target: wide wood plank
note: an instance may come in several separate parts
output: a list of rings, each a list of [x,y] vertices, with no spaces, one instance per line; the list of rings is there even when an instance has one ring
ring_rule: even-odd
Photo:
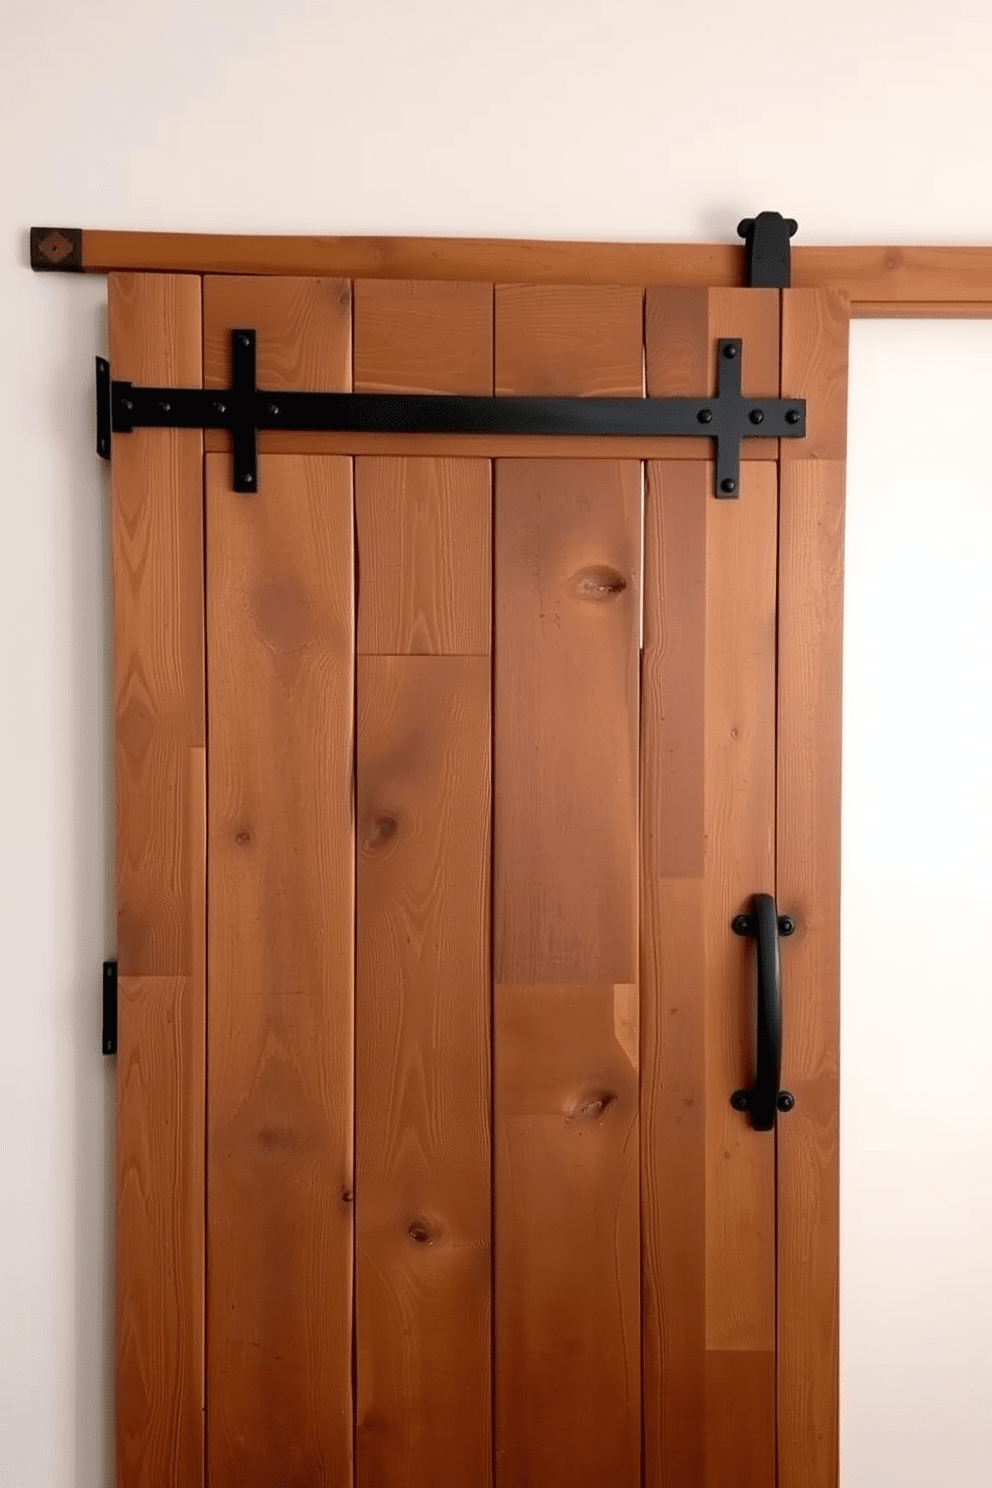
[[[648,288],[645,299],[645,371],[648,396],[716,396],[718,372],[717,342],[721,338],[738,337],[743,339],[741,372],[743,393],[748,397],[779,397],[780,378],[780,296],[777,290],[692,289]],[[699,439],[672,439],[660,455],[665,460],[684,458],[697,460],[711,458],[711,449]],[[777,460],[780,440],[743,440],[742,459]]]
[[[491,284],[442,282],[421,279],[393,280],[358,280],[354,286],[354,383],[356,392],[445,392],[483,395],[493,392],[493,293]]]
[[[210,1224],[208,1318],[209,1471],[211,1488],[269,1488],[276,1482],[343,1488],[352,1483],[353,1005],[353,679],[354,653],[352,499],[349,462],[262,458],[259,495],[245,499],[230,491],[227,460],[212,456],[207,463],[207,567],[209,683],[209,1003],[208,1204]]]
[[[641,753],[642,807],[641,848],[641,1156],[643,1264],[645,1485],[650,1488],[685,1482],[715,1488],[731,1481],[766,1488],[774,1481],[774,1340],[774,1143],[730,1109],[730,1093],[750,1079],[755,1037],[751,955],[730,932],[730,919],[774,879],[775,610],[776,482],[772,465],[745,463],[739,504],[714,501],[711,466],[673,462],[648,466],[645,514],[645,594]]]
[[[643,294],[640,288],[520,284],[495,287],[495,385],[497,394],[548,395],[563,394],[608,397],[637,397],[643,394]]]
[[[496,609],[496,776],[495,981],[500,982],[634,982],[637,916],[635,818],[637,753],[640,502],[640,467],[631,462],[521,461],[497,462],[495,529]]]
[[[227,387],[230,383],[230,331],[246,327],[256,329],[257,385],[266,389],[305,391],[345,391],[351,389],[351,285],[347,279],[324,277],[297,277],[275,278],[207,275],[203,282],[204,328],[204,386]]]
[[[783,1080],[796,1096],[796,1107],[778,1126],[778,1299],[779,1303],[778,1372],[779,1465],[781,1488],[836,1488],[838,1469],[838,1329],[839,1175],[838,1130],[842,606],[846,412],[847,325],[844,305],[836,295],[790,292],[783,296],[783,367],[801,379],[811,408],[816,407],[812,458],[782,464],[779,582],[778,896],[781,910],[794,915],[800,928],[783,955]]]
[[[618,983],[611,985],[500,985],[495,989],[494,1032],[496,1068],[496,1481],[503,1488],[591,1488],[605,1481],[630,1488],[640,1484],[640,1415],[637,986]]]
[[[114,595],[117,921],[120,986],[118,1050],[115,1287],[116,1476],[121,1488],[155,1488],[164,1481],[182,1481],[194,1488],[204,1480],[203,1390],[204,1306],[204,1177],[205,819],[202,504],[202,437],[197,431],[143,431],[116,442],[111,477]],[[108,286],[109,349],[118,376],[162,385],[199,385],[201,378],[200,283],[189,277],[113,275]]]
[[[490,1248],[490,665],[488,657],[362,657],[359,666],[357,946],[356,987],[357,1081],[357,1482],[370,1488],[449,1488],[488,1483],[491,1477]]]
[[[637,916],[636,887],[640,469],[616,462],[502,461],[497,464],[495,523],[495,999],[494,1020],[496,1463],[501,1488],[552,1488],[610,1482],[630,1488],[640,1482],[640,1388],[637,1130]]]
[[[448,459],[400,459],[365,457],[355,461],[355,495],[359,566],[358,647],[360,654],[489,654],[491,643],[491,467],[488,461]]]

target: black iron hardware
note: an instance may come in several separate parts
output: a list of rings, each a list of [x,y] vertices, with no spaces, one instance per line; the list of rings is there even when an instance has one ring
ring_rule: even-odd
[[[752,287],[789,288],[791,283],[791,261],[790,238],[795,235],[798,225],[794,219],[787,219],[775,212],[762,212],[755,218],[745,218],[738,224],[738,235],[745,239],[745,286]]]
[[[30,232],[30,262],[33,270],[41,272],[83,272],[82,253],[83,232],[78,228],[31,227]]]
[[[749,1114],[752,1127],[756,1130],[774,1130],[777,1111],[787,1112],[794,1108],[795,1100],[791,1092],[780,1090],[782,1054],[782,995],[779,938],[795,934],[796,922],[792,917],[778,915],[774,898],[767,894],[757,894],[752,897],[751,913],[736,916],[730,924],[735,934],[756,939],[757,963],[757,1054],[755,1084],[749,1088],[736,1090],[731,1097],[731,1104],[735,1110]]]
[[[104,1055],[114,1055],[117,1051],[118,997],[118,963],[114,961],[104,961],[103,967],[102,1026],[102,1051]]]
[[[109,453],[109,430],[122,435],[139,427],[218,428],[231,431],[233,451],[233,484],[236,492],[253,493],[258,487],[257,433],[266,429],[363,433],[666,437],[699,437],[715,441],[717,496],[734,499],[739,493],[741,440],[748,438],[803,438],[807,408],[804,399],[744,398],[741,388],[742,340],[731,338],[718,341],[718,390],[715,398],[656,398],[545,397],[295,392],[266,392],[256,386],[256,337],[250,328],[231,332],[231,384],[226,390],[137,387],[126,381],[111,380],[107,361],[97,358],[97,449],[105,458]]]

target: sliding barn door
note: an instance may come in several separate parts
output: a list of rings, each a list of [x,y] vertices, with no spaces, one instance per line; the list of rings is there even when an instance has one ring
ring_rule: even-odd
[[[775,883],[778,445],[745,444],[739,500],[716,500],[708,442],[263,433],[255,494],[234,493],[227,435],[154,429],[114,438],[113,495],[116,646],[120,1011],[116,1371],[119,1488],[745,1488],[776,1484],[776,1139],[730,1107],[755,1063],[754,949],[729,923]],[[259,386],[271,389],[653,396],[715,393],[717,337],[742,337],[746,394],[779,395],[779,293],[238,277],[117,276],[109,289],[113,376],[164,386],[227,386],[231,329],[257,329]]]

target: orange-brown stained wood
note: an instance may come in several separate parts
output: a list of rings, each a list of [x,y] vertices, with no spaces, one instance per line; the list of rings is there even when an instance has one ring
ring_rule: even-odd
[[[715,396],[717,389],[717,341],[722,338],[742,338],[741,386],[746,397],[778,398],[780,383],[780,296],[777,290],[676,288],[648,288],[645,300],[645,371],[648,396]],[[678,458],[709,459],[711,451],[703,440],[672,439],[659,456],[666,461]],[[774,461],[778,457],[779,440],[743,440],[742,458]]]
[[[203,1232],[205,807],[203,658],[202,437],[197,431],[143,430],[117,442],[111,476],[114,589],[117,899],[120,988],[117,1102],[115,1305],[116,1476],[121,1488],[154,1488],[163,1481],[203,1484],[204,1236]],[[195,387],[201,383],[200,282],[191,277],[113,275],[107,288],[110,347],[115,373],[132,381]]]
[[[645,511],[641,873],[642,1197],[645,1485],[649,1488],[684,1482],[716,1488],[731,1479],[753,1488],[768,1488],[774,1477],[774,1370],[767,1367],[775,1342],[774,1143],[731,1110],[728,1097],[754,1073],[753,953],[730,933],[730,919],[774,881],[775,618],[776,478],[770,463],[745,463],[739,503],[713,499],[711,465],[674,462],[648,466]],[[747,1427],[735,1428],[742,1393],[752,1404]],[[768,1427],[754,1438],[754,1418]]]
[[[494,1030],[496,1066],[496,1480],[504,1488],[558,1488],[607,1482],[632,1488],[640,1484],[640,1404],[637,1008],[636,984],[499,986],[495,989]]]
[[[548,1488],[607,1480],[629,1488],[640,1483],[640,1385],[637,1130],[637,908],[636,895],[640,469],[636,464],[578,461],[499,461],[495,472],[495,923],[494,1056],[496,1459],[500,1488]]]
[[[407,459],[364,457],[355,461],[355,497],[359,566],[358,649],[361,654],[489,654],[491,643],[491,468],[489,461],[456,459]]]
[[[836,292],[797,290],[782,295],[782,395],[804,397],[807,401],[807,433],[804,440],[781,440],[783,463],[810,460],[844,461],[846,453],[849,323],[851,311],[846,297]]]
[[[490,663],[488,657],[362,657],[359,664],[357,944],[356,986],[357,1108],[356,1192],[357,1482],[367,1488],[454,1488],[491,1481],[490,1238]]]
[[[347,279],[298,277],[206,276],[203,282],[204,326],[204,386],[227,387],[230,383],[230,331],[243,328],[256,329],[257,382],[264,389],[311,391],[348,390],[351,386],[351,285]]]
[[[610,286],[595,287],[522,284],[495,286],[495,385],[497,394],[546,395],[563,394],[608,397],[640,397],[643,392],[643,293],[640,288]]]
[[[485,395],[493,392],[493,290],[490,284],[441,282],[426,280],[358,280],[354,286],[354,383],[356,392],[444,392]]]
[[[640,467],[632,462],[497,461],[495,497],[495,768],[497,781],[494,958],[496,983],[636,982],[636,840],[640,498]]]
[[[352,1484],[353,1004],[354,839],[352,822],[354,617],[351,471],[347,461],[262,457],[258,495],[246,499],[231,492],[225,458],[207,461],[207,579],[209,731],[209,854],[208,1447],[210,1488],[271,1488],[272,1483],[314,1483],[339,1488]]]
[[[331,275],[355,279],[451,280],[564,285],[653,285],[675,287],[742,287],[744,279],[744,251],[740,243],[620,243],[476,238],[276,236],[126,232],[86,228],[82,232],[82,265],[85,272],[142,271],[268,275]],[[792,278],[796,288],[834,290],[850,297],[854,317],[992,315],[992,250],[986,245],[797,245],[792,246]]]
[[[796,1107],[778,1123],[778,1290],[779,1312],[778,1366],[779,1472],[780,1488],[836,1488],[838,1469],[838,1141],[841,689],[847,326],[843,305],[836,295],[789,291],[783,297],[783,366],[800,376],[812,411],[813,459],[792,459],[782,466],[779,577],[778,886],[779,908],[797,918],[798,934],[783,947],[783,1083],[796,1095]]]

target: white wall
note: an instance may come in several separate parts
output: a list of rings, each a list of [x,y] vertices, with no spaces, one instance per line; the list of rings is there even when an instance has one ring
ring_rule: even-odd
[[[103,346],[100,281],[31,276],[26,267],[26,228],[33,223],[192,230],[437,233],[678,239],[730,237],[739,217],[770,206],[800,219],[800,241],[992,241],[987,65],[992,46],[992,6],[931,0],[714,0],[676,5],[660,0],[512,0],[485,8],[468,0],[265,0],[190,0],[152,5],[143,0],[0,0],[0,432],[5,478],[0,489],[0,653],[2,657],[0,957],[0,1488],[102,1488],[108,1483],[105,1225],[109,1090],[98,1052],[99,961],[113,948],[110,906],[105,475],[92,453],[92,354]]]

